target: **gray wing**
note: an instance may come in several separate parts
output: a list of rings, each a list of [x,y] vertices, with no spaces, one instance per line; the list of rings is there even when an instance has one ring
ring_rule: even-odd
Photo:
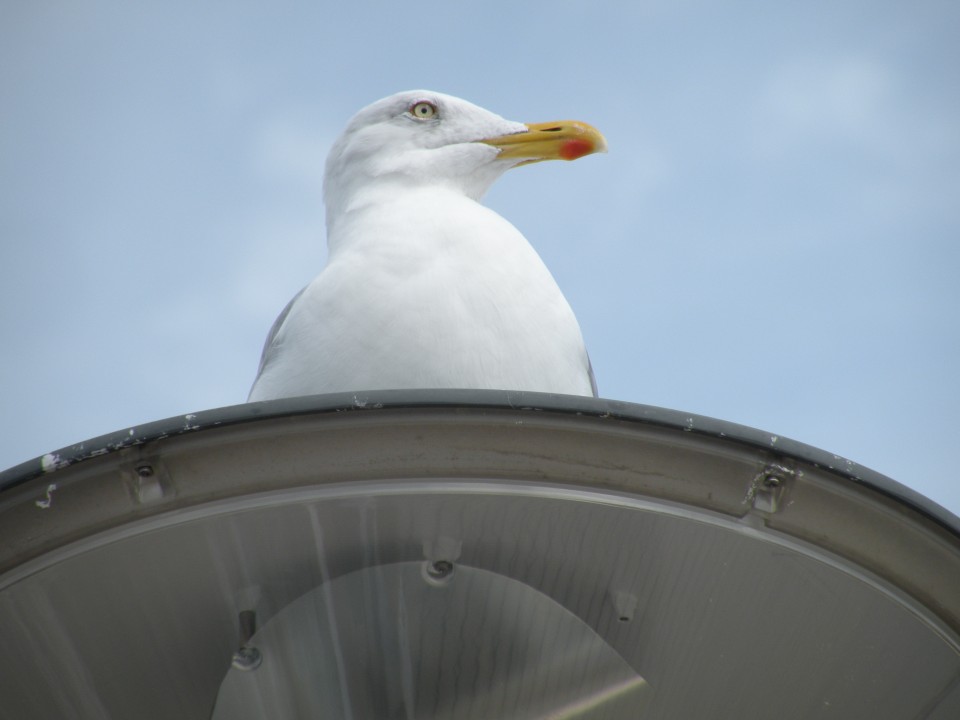
[[[287,317],[291,309],[305,290],[305,286],[291,299],[279,315],[271,327],[262,350],[257,376],[257,380],[262,373],[272,354],[275,338]]]
[[[595,375],[589,355],[587,353],[588,361],[588,369],[590,381],[592,389],[593,397],[598,398],[599,396],[597,383]]]

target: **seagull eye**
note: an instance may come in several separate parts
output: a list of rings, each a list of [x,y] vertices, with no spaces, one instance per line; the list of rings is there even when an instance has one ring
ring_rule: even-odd
[[[437,107],[432,103],[424,101],[420,101],[412,105],[409,110],[409,113],[418,119],[424,120],[434,118],[437,113]]]

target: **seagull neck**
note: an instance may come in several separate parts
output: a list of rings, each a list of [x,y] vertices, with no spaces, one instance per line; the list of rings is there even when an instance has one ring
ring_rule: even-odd
[[[448,223],[452,208],[456,208],[460,218],[471,216],[470,208],[480,206],[475,200],[467,196],[458,188],[441,185],[423,185],[413,187],[396,186],[389,190],[382,187],[368,187],[345,198],[339,203],[332,202],[335,198],[328,196],[326,218],[328,250],[332,256],[337,250],[350,245],[356,237],[380,238],[388,231],[391,222],[406,226],[425,224]]]
[[[421,208],[428,207],[432,204],[458,199],[462,201],[475,202],[479,199],[474,198],[455,185],[439,184],[426,184],[412,185],[408,182],[378,182],[355,188],[349,193],[328,193],[326,199],[326,213],[328,237],[332,236],[338,227],[356,222],[359,217],[375,217],[382,209],[390,208],[417,207]]]

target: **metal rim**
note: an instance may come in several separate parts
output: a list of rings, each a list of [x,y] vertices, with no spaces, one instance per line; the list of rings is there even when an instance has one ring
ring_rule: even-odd
[[[473,409],[491,409],[568,414],[630,422],[682,431],[759,449],[809,464],[846,480],[869,488],[916,510],[960,538],[960,518],[926,497],[894,480],[840,456],[787,438],[735,423],[659,407],[604,399],[519,391],[481,390],[391,390],[317,395],[249,403],[180,415],[121,430],[57,450],[0,472],[0,492],[11,489],[36,478],[96,457],[169,438],[268,419],[347,412],[367,413],[390,409],[466,407]]]

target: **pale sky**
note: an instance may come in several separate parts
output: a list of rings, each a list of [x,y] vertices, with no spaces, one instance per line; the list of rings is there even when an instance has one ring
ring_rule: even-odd
[[[485,200],[526,234],[553,272],[581,321],[603,397],[682,410],[744,424],[822,448],[881,472],[960,514],[960,483],[953,465],[960,438],[960,81],[960,4],[952,2],[762,2],[294,3],[80,2],[34,0],[0,5],[0,339],[0,469],[94,436],[179,414],[243,402],[255,374],[262,342],[277,312],[323,265],[325,254],[321,186],[324,155],[354,111],[400,89],[426,88],[458,95],[511,119],[531,122],[572,118],[592,122],[606,134],[611,152],[572,163],[545,163],[509,172]]]

